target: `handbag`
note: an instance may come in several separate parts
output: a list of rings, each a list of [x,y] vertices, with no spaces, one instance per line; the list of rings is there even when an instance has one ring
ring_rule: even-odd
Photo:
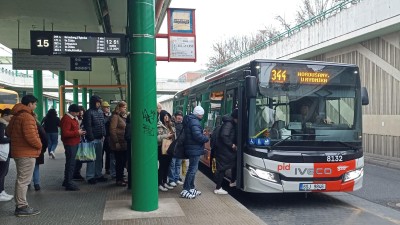
[[[7,161],[9,154],[10,147],[9,143],[5,143],[7,144],[0,144],[0,161]]]
[[[77,152],[76,156],[76,160],[83,162],[90,162],[95,161],[96,158],[95,147],[93,142],[87,142],[84,136],[82,139],[81,137],[81,142],[79,143]]]
[[[161,151],[162,149],[162,155],[167,155],[167,151],[170,146],[172,142],[172,140],[170,139],[163,139],[162,142]]]

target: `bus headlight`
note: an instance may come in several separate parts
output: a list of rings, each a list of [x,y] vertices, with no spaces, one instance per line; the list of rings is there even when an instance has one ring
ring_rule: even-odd
[[[355,170],[349,171],[348,172],[344,174],[343,181],[344,182],[350,181],[358,178],[362,176],[363,174],[363,168],[360,168]]]
[[[248,165],[246,166],[249,171],[250,175],[251,175],[258,178],[272,182],[276,183],[280,183],[279,175],[276,173],[271,172],[255,168]]]

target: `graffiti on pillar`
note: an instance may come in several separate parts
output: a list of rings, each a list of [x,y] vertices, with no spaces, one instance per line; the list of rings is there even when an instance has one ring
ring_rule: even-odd
[[[156,110],[150,110],[144,109],[143,111],[142,109],[143,123],[143,130],[144,134],[151,136],[156,136],[157,134],[156,130],[157,114]]]

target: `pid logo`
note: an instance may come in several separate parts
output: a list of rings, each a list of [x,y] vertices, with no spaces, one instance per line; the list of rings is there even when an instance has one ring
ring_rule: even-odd
[[[287,164],[283,163],[282,165],[278,165],[277,170],[278,172],[282,170],[291,170],[291,164],[289,163]]]

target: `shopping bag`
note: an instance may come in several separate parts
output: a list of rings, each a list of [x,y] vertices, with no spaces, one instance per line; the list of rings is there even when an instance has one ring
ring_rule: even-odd
[[[90,162],[95,161],[96,158],[95,147],[93,142],[87,142],[84,137],[82,139],[79,145],[78,144],[78,148],[76,156],[76,160],[83,162]]]
[[[172,142],[172,140],[170,139],[163,139],[162,142],[162,149],[161,147],[162,153],[163,155],[167,155],[167,151],[170,146]]]
[[[5,143],[7,144],[0,144],[0,161],[7,161],[9,153],[10,147],[9,143]]]

